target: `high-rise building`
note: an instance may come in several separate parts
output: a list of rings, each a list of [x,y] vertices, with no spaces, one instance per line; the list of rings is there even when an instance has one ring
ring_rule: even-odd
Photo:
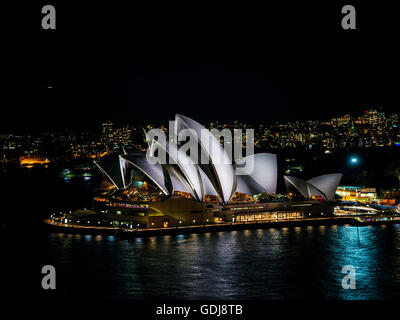
[[[111,121],[107,121],[102,124],[102,133],[103,143],[107,145],[107,146],[111,146],[114,143],[115,139],[114,125],[113,124]]]

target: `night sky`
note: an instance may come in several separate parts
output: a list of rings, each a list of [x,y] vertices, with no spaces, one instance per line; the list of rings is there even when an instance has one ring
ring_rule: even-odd
[[[300,119],[326,119],[346,113],[357,114],[369,108],[381,107],[388,112],[399,110],[400,52],[398,48],[400,24],[397,10],[379,0],[371,3],[328,1],[285,1],[281,4],[259,6],[245,2],[217,7],[212,3],[207,5],[202,2],[179,3],[174,1],[125,3],[116,1],[95,2],[71,1],[30,2],[17,10],[23,10],[23,23],[11,28],[7,36],[12,48],[9,65],[13,66],[4,89],[3,110],[0,125],[2,130],[35,130],[58,128],[95,128],[105,119],[133,123],[173,119],[174,113],[181,113],[201,121],[209,119],[223,120],[238,119],[256,123]],[[57,11],[57,30],[43,30],[41,26],[41,9],[44,4],[53,4]],[[341,26],[341,7],[346,4],[353,4],[357,11],[357,30],[343,30]]]

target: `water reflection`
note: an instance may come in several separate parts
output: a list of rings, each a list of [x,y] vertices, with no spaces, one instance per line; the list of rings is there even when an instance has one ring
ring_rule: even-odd
[[[323,292],[328,298],[331,294],[340,299],[380,299],[384,298],[384,280],[385,264],[383,260],[384,255],[382,254],[385,250],[384,243],[380,242],[382,235],[381,227],[361,227],[359,228],[351,226],[345,228],[339,228],[338,233],[329,238],[329,244],[330,252],[326,262],[328,266],[326,283],[327,289]],[[341,286],[333,285],[340,280],[345,276],[341,272],[341,268],[346,265],[352,265],[356,270],[356,278],[357,290],[344,290]]]
[[[225,299],[272,299],[295,298],[356,299],[383,299],[400,295],[400,225],[360,227],[334,225],[329,227],[303,227],[266,229],[142,238],[123,240],[113,236],[82,236],[85,241],[81,242],[81,236],[76,235],[72,237],[61,234],[49,234],[48,256],[57,270],[60,281],[57,288],[57,295],[80,295],[89,294],[101,297],[124,298],[148,298]],[[341,271],[344,265],[353,265],[356,270],[356,290],[344,290],[340,284],[344,275]]]

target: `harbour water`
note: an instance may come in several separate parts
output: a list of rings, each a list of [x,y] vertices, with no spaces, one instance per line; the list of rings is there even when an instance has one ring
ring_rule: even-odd
[[[3,193],[9,206],[2,210],[2,223],[9,232],[2,234],[3,257],[13,266],[18,264],[18,272],[23,272],[26,277],[36,274],[34,287],[40,289],[40,267],[46,264],[52,264],[57,270],[57,289],[44,294],[65,297],[131,298],[210,299],[392,299],[400,296],[400,225],[372,226],[355,227],[342,225],[297,227],[180,235],[173,235],[125,240],[114,236],[49,233],[41,225],[41,220],[53,210],[86,206],[90,204],[91,190],[96,186],[96,181],[62,181],[58,176],[46,171],[19,171],[15,173],[2,173]],[[342,288],[342,268],[346,265],[354,266],[356,273],[356,290],[346,290]],[[24,181],[24,198],[19,186]],[[12,232],[18,228],[18,237]]]
[[[390,299],[400,294],[400,225],[359,227],[359,243],[356,226],[333,226],[301,227],[168,236],[120,240],[115,236],[56,234],[48,234],[47,260],[57,267],[58,286],[56,295],[86,295],[110,298],[233,299],[299,299],[312,298],[335,299]],[[353,265],[356,270],[356,290],[346,290],[342,289],[341,280],[346,275],[341,273],[344,265]]]

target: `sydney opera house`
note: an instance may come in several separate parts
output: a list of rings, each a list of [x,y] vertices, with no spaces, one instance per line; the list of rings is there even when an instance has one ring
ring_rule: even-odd
[[[122,154],[117,160],[95,162],[109,184],[109,191],[93,198],[93,209],[100,212],[129,217],[137,226],[154,228],[191,225],[201,225],[225,222],[272,221],[303,218],[332,214],[336,190],[341,178],[341,174],[329,174],[313,178],[306,181],[295,177],[283,176],[288,191],[286,196],[276,194],[278,177],[277,158],[275,154],[261,153],[244,157],[244,163],[250,162],[254,165],[248,175],[239,174],[240,165],[233,162],[222,162],[218,160],[228,156],[226,151],[215,136],[196,121],[181,115],[176,115],[174,124],[175,133],[187,128],[197,140],[199,154],[208,161],[198,161],[180,148],[180,144],[175,141],[167,141],[163,144],[154,139],[149,142],[148,154]],[[161,164],[155,154],[163,150],[170,161]]]

